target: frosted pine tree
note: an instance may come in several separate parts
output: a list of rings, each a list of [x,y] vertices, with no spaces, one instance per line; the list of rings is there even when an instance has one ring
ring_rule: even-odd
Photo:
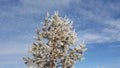
[[[74,43],[75,43],[77,36],[75,32],[72,27],[72,21],[65,17],[63,18],[58,16],[58,12],[55,11],[53,16],[49,17],[49,16],[48,12],[47,15],[45,18],[44,22],[42,22],[43,26],[41,29],[41,30],[37,28],[36,30],[37,38],[36,36],[36,40],[37,41],[33,42],[32,46],[29,50],[29,51],[32,55],[33,56],[32,58],[28,57],[23,57],[24,61],[28,68],[74,68],[74,66],[73,66],[75,61],[78,60],[82,60],[83,58],[82,59],[83,54],[86,50],[85,45],[83,43],[78,45],[78,46],[75,47]]]

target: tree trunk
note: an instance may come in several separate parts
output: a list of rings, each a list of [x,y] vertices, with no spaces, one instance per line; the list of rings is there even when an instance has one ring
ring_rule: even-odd
[[[54,66],[54,56],[52,55],[54,51],[55,44],[53,40],[51,46],[50,59],[50,68],[53,68]]]

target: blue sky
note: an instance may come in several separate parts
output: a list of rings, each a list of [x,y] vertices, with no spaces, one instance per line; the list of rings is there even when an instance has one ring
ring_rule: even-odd
[[[39,23],[43,21],[45,14],[46,16],[46,12],[48,12],[52,15],[55,10],[58,10],[60,15],[60,16],[64,17],[65,15],[69,18],[74,21],[73,26],[75,28],[78,35],[79,41],[80,41],[84,40],[86,45],[88,49],[85,53],[85,60],[81,62],[76,62],[75,65],[76,68],[97,68],[97,65],[102,66],[103,64],[105,68],[120,68],[120,7],[119,9],[120,4],[120,0],[0,0],[0,68],[26,68],[26,67],[23,60],[22,59],[23,56],[28,55],[27,51],[28,47],[30,47],[33,40],[33,36],[35,36],[35,31],[36,25],[41,24]]]

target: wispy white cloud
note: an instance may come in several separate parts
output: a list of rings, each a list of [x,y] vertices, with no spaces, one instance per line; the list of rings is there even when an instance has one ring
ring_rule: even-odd
[[[112,45],[109,47],[114,48],[120,48],[120,45]]]
[[[92,33],[88,33],[86,32],[84,33],[79,35],[79,39],[82,40],[84,40],[87,44],[92,43],[102,43],[107,41],[111,41],[109,40],[112,38],[104,36],[100,34],[96,34],[91,32]]]
[[[0,65],[12,64],[18,64],[18,61],[2,61],[4,62],[0,62]]]
[[[30,4],[34,6],[34,5],[39,6],[41,6],[45,8],[48,7],[49,8],[51,6],[56,7],[60,5],[62,6],[63,4],[63,6],[66,5],[64,6],[68,5],[71,0],[59,0],[61,1],[57,0],[48,0],[50,1],[46,0],[37,0],[33,1],[27,0],[20,0],[20,2],[22,2],[24,4],[29,5]]]
[[[24,44],[16,43],[18,44],[12,43],[14,44],[6,43],[6,45],[4,44],[0,44],[0,56],[11,55],[16,55],[23,54],[27,53],[27,49],[30,44]],[[4,45],[4,46],[3,47],[3,45]]]
[[[4,40],[0,39],[0,56],[11,55],[16,55],[28,53],[27,52],[28,47],[30,47],[33,40],[34,42],[33,36],[35,35],[32,33],[26,33],[25,35],[23,34],[17,35],[9,38],[5,37],[8,39],[2,39]]]
[[[84,26],[80,25],[75,25],[80,28],[81,26],[86,28],[83,30],[78,30],[79,35],[78,33],[80,39],[86,40],[86,42],[94,43],[99,42],[116,41],[120,41],[120,20],[119,18],[115,18],[118,16],[117,15],[118,13],[116,12],[120,11],[119,7],[118,9],[119,4],[117,2],[115,3],[109,2],[105,3],[104,1],[96,0],[97,1],[92,0],[90,3],[84,2],[86,1],[81,2],[81,3],[80,7],[75,9],[75,11],[78,15],[79,16],[88,21],[82,21],[83,22],[85,22],[80,24],[82,24],[86,23]],[[94,21],[94,24],[90,27],[94,29],[91,29],[87,28],[87,25],[89,25],[88,22],[92,24]],[[78,19],[78,22],[82,22],[81,21],[81,19]],[[103,25],[105,26],[101,27],[103,26],[100,27],[98,26]],[[113,17],[115,16],[116,16],[116,17]]]

